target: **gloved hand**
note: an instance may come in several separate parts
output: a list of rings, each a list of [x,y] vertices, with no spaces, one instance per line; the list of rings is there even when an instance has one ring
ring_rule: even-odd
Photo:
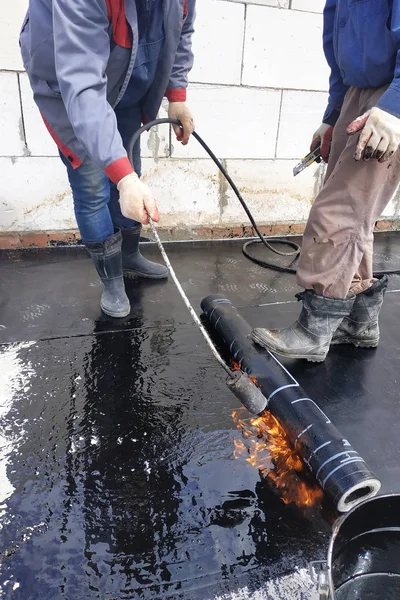
[[[177,140],[182,142],[183,145],[187,145],[190,136],[194,130],[194,123],[192,115],[190,110],[185,102],[169,102],[168,117],[170,118],[179,120],[183,126],[183,136],[181,130],[179,126],[173,125],[174,131],[177,137]]]
[[[329,158],[331,143],[333,132],[333,127],[327,124],[322,123],[318,130],[313,134],[312,142],[310,147],[310,151],[312,151],[321,143],[321,156],[323,160],[327,163]]]
[[[390,159],[399,147],[400,141],[400,119],[397,117],[377,107],[373,108],[357,118],[348,126],[347,132],[350,136],[362,130],[355,152],[354,157],[357,161],[362,158],[365,160],[376,159],[382,162]]]
[[[123,178],[118,182],[117,187],[120,195],[119,199],[122,214],[126,217],[147,225],[149,221],[148,216],[150,216],[154,222],[158,222],[160,217],[156,202],[148,186],[141,182],[137,174],[133,172]]]

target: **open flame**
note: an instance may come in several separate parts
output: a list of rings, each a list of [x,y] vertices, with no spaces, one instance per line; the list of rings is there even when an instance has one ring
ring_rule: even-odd
[[[238,440],[234,439],[234,458],[246,456],[246,461],[259,470],[261,476],[271,481],[279,491],[284,504],[294,503],[298,506],[320,506],[324,496],[323,492],[319,485],[310,478],[307,470],[300,458],[292,447],[286,433],[275,417],[266,410],[261,417],[245,420],[240,417],[237,411],[233,411],[232,416],[237,428],[242,431],[242,439]]]
[[[234,371],[238,371],[242,370],[240,365],[239,363],[235,361],[231,361],[231,369]],[[251,376],[248,376],[249,380],[250,379],[258,388],[259,386],[258,382],[256,378]]]

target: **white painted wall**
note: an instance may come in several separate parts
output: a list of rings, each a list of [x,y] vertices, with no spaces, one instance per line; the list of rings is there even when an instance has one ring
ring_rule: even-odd
[[[307,151],[312,133],[318,127],[327,99],[328,70],[322,52],[322,0],[234,0],[197,0],[198,14],[194,39],[195,66],[192,72],[188,100],[195,116],[197,130],[226,165],[240,187],[261,224],[305,221],[321,180],[321,168],[312,166],[296,178],[292,177],[292,168]],[[56,147],[41,122],[19,54],[18,35],[28,0],[14,0],[0,16],[0,231],[56,231],[76,228],[71,197],[64,169],[57,155]],[[246,222],[242,209],[222,181],[214,165],[194,139],[186,149],[172,139],[165,126],[159,131],[153,131],[143,143],[145,177],[157,196],[163,217],[161,225],[183,229],[234,226]],[[385,215],[391,217],[396,210],[397,203],[391,203]]]

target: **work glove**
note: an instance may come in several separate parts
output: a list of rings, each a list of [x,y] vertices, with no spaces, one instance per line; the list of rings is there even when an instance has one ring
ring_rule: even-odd
[[[190,136],[194,130],[194,124],[193,117],[190,110],[185,102],[169,102],[168,116],[169,118],[178,120],[182,123],[183,129],[183,135],[180,127],[176,125],[172,126],[176,135],[178,141],[182,142],[183,145],[187,145]]]
[[[348,135],[353,135],[361,130],[361,132],[354,156],[357,161],[363,158],[364,160],[377,159],[380,163],[389,160],[398,149],[400,142],[400,119],[397,117],[377,107],[373,108],[357,118],[348,126],[347,131]]]
[[[117,185],[121,210],[122,214],[126,217],[147,225],[149,223],[149,215],[153,221],[158,222],[160,217],[156,202],[148,186],[141,182],[137,174],[133,172],[120,180]]]
[[[312,151],[321,143],[321,158],[327,163],[329,158],[331,143],[333,132],[333,127],[327,124],[322,123],[318,130],[314,134],[312,138],[312,142],[310,147],[310,151]]]

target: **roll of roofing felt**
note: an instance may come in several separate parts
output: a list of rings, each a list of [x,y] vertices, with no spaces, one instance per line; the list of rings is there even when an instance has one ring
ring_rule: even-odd
[[[267,408],[278,420],[286,432],[293,446],[303,461],[311,471],[326,494],[340,512],[347,512],[361,502],[376,495],[381,487],[381,483],[370,470],[364,460],[342,436],[327,416],[304,391],[299,384],[273,354],[254,345],[250,337],[251,328],[228,299],[221,295],[211,295],[202,300],[201,307],[207,320],[234,362],[239,364],[242,370],[257,381],[267,401]]]

